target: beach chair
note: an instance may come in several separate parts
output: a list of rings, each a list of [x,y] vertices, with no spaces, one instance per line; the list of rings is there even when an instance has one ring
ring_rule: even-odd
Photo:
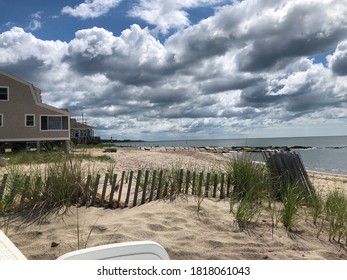
[[[0,230],[0,260],[26,260],[26,258],[20,251],[4,233]]]
[[[164,248],[159,244],[155,242],[151,241],[136,241],[132,242],[116,243],[114,244],[102,245],[74,251],[65,254],[58,258],[58,260],[170,260],[169,256]]]
[[[135,242],[113,243],[115,244],[102,245],[74,251],[65,254],[59,257],[57,260],[127,260],[170,260],[169,256],[164,248],[158,243],[151,241],[133,241]],[[27,259],[6,235],[0,230],[0,260],[25,260]]]

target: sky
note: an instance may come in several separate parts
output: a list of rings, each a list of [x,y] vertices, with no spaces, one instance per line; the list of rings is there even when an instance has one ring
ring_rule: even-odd
[[[199,139],[228,139],[250,137],[285,137],[347,135],[347,4],[345,0],[185,0],[62,0],[58,1],[36,0],[0,0],[0,70],[30,82],[42,90],[42,102],[61,108],[67,108],[78,121],[83,120],[96,128],[95,134],[104,138],[154,140]]]

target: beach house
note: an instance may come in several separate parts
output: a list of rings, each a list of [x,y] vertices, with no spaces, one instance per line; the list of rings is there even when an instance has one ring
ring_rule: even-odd
[[[39,150],[43,147],[51,147],[58,144],[68,151],[70,140],[70,114],[67,110],[59,109],[43,103],[41,96],[41,90],[28,82],[4,72],[0,72],[0,153],[5,151],[8,147],[14,150],[24,148],[30,146],[34,146]]]
[[[94,133],[95,127],[88,125],[83,121],[82,122],[78,122],[75,118],[71,118],[70,122],[71,136],[71,141],[75,144],[96,144],[100,143],[100,137],[98,137],[94,136]]]

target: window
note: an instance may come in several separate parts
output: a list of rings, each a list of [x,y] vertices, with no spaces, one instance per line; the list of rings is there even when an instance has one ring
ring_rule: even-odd
[[[9,88],[7,87],[0,87],[0,101],[8,101],[9,99]]]
[[[3,125],[3,114],[0,114],[0,127],[4,126]]]
[[[66,116],[41,116],[41,130],[68,130],[68,117]]]
[[[36,126],[35,125],[35,115],[26,115],[25,118],[25,126],[30,127]]]

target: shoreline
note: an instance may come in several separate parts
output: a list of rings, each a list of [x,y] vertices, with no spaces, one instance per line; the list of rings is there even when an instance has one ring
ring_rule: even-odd
[[[136,171],[136,170],[145,168],[154,169],[152,168],[158,169],[166,166],[175,165],[180,165],[183,167],[195,167],[200,164],[202,168],[210,169],[217,168],[217,166],[221,167],[228,162],[231,158],[219,153],[211,153],[204,151],[181,149],[168,151],[149,150],[139,149],[131,147],[119,147],[117,153],[102,153],[102,148],[91,153],[102,154],[106,154],[113,158],[118,159],[120,167],[119,170],[123,169]],[[347,175],[316,171],[312,170],[306,169],[309,176],[313,184],[318,183],[319,187],[323,187],[325,182],[329,182],[328,188],[335,187],[339,189],[344,189],[347,193]],[[183,161],[187,161],[186,165]]]
[[[233,149],[233,147],[229,148],[221,147],[172,147],[167,146],[157,147],[144,147],[122,146],[117,146],[118,149],[124,149],[145,151],[152,152],[172,153],[189,152],[191,153],[196,152],[216,154],[224,156],[226,158],[232,158],[228,156],[228,154],[232,155],[234,153],[242,153],[242,152],[259,154],[263,151],[269,151],[278,150],[277,147],[272,147],[277,149],[271,149],[268,147],[264,147],[260,149],[257,147],[250,147],[250,149],[256,148],[253,150],[249,150],[247,146],[238,147],[234,150],[230,152],[230,149]],[[324,174],[333,176],[342,177],[346,177],[347,179],[347,174],[343,173],[337,173],[326,171],[319,171],[310,169],[305,166],[307,172],[312,173]],[[289,151],[300,151],[300,149],[292,148],[295,146],[287,146]],[[244,149],[243,151],[243,147],[247,147]],[[308,148],[301,150],[307,150]]]

